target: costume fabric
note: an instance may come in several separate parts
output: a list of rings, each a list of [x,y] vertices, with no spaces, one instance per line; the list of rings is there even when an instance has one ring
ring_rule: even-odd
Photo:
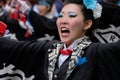
[[[25,42],[21,42],[4,38],[0,38],[0,78],[1,80],[5,79],[5,80],[9,79],[14,80],[49,80],[48,77],[48,68],[49,62],[48,55],[53,49],[53,51],[57,49],[54,48],[57,48],[55,44],[53,44],[57,41],[53,42],[45,41],[37,41]],[[120,64],[119,65],[120,57],[119,59],[120,53],[120,41],[119,41],[115,43],[102,44],[100,43],[93,43],[84,49],[83,50],[85,54],[82,55],[82,59],[81,60],[85,57],[86,58],[86,62],[82,63],[79,65],[77,65],[68,77],[67,76],[68,62],[69,64],[70,57],[62,64],[60,68],[55,65],[55,69],[56,68],[53,74],[53,78],[52,80],[93,80],[120,80],[119,73],[120,75],[120,68],[119,70]]]

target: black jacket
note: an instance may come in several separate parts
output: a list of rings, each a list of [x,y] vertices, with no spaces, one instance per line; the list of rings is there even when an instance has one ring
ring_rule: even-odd
[[[50,49],[54,46],[51,45],[55,42],[44,41],[40,41],[22,42],[16,41],[3,38],[0,38],[0,79],[4,79],[3,78],[7,79],[11,79],[18,80],[19,77],[19,80],[26,80],[23,78],[30,78],[27,80],[48,80],[48,49]],[[67,80],[120,80],[120,58],[120,41],[119,41],[115,43],[101,44],[103,43],[93,43],[83,51],[85,51],[85,57],[87,58],[87,62],[81,65],[76,67],[68,78]],[[62,70],[62,71],[66,68],[61,68]],[[64,75],[60,77],[64,77],[66,75]],[[59,79],[58,79],[56,80],[61,80]]]
[[[57,18],[56,17],[51,19],[49,19],[45,17],[40,15],[32,10],[31,9],[27,16],[27,20],[30,22],[34,29],[34,32],[30,38],[30,40],[35,40],[36,39],[43,38],[47,37],[44,35],[48,34],[51,38],[52,35],[54,37],[53,40],[60,40],[57,27],[56,22]]]

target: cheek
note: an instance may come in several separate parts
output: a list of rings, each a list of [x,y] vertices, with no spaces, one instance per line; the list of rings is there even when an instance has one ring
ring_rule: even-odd
[[[69,23],[71,23],[71,27],[72,25],[75,29],[75,27],[78,28],[79,26],[79,28],[83,25],[83,21],[81,20],[77,20],[79,19],[75,20],[74,20]]]
[[[38,6],[38,10],[41,10],[41,6]]]
[[[81,20],[74,20],[76,21],[71,21],[71,32],[76,35],[77,33],[77,35],[81,34],[81,33],[83,30],[83,21]]]

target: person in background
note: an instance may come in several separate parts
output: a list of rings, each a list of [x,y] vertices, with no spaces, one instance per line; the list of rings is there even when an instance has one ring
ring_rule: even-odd
[[[47,40],[53,40],[57,39],[55,40],[60,40],[59,37],[57,28],[56,23],[57,16],[56,18],[52,13],[51,15],[51,10],[53,3],[53,1],[49,0],[40,0],[39,2],[38,0],[39,6],[41,13],[39,14],[38,10],[36,10],[38,6],[37,5],[35,9],[35,5],[32,9],[28,10],[27,19],[32,25],[34,29],[34,33],[33,34],[30,38],[33,40],[37,39],[42,40],[40,39],[44,40],[42,39]]]
[[[52,1],[48,0],[38,0],[37,2],[33,7],[33,11],[34,11],[42,16],[44,16],[48,18],[53,18],[53,15],[49,12],[51,12],[52,5],[53,5]]]
[[[24,35],[26,31],[27,30],[22,29],[20,25],[19,24],[18,20],[16,19],[11,18],[10,13],[16,11],[12,9],[10,9],[11,8],[7,5],[7,0],[5,3],[5,0],[0,0],[0,21],[4,22],[7,26],[7,30],[9,30],[9,34],[11,34],[11,36],[15,36],[12,38],[19,40],[28,40]],[[8,0],[9,3],[10,0]],[[8,8],[9,7],[9,10]]]
[[[25,39],[22,38],[22,39],[17,39],[20,40],[30,40],[43,39],[41,40],[45,39],[50,40],[56,39],[59,40],[59,38],[56,25],[55,21],[56,23],[56,18],[52,18],[51,16],[47,15],[42,15],[44,13],[48,14],[44,10],[45,7],[46,10],[47,6],[44,6],[45,5],[49,5],[49,2],[52,7],[51,3],[52,4],[51,0],[46,0],[48,1],[44,0],[43,0],[43,2],[40,2],[40,4],[43,4],[44,3],[44,4],[42,8],[42,12],[41,12],[42,14],[41,15],[35,11],[33,8],[34,7],[32,7],[25,2],[27,1],[17,0],[13,3],[16,3],[20,5],[20,8],[15,10],[13,9],[13,8],[11,9],[10,5],[7,6],[6,9],[8,11],[14,10],[15,11],[12,11],[13,13],[13,17],[15,17],[14,15],[18,15],[18,18],[17,16],[20,26],[21,24],[22,31],[20,35],[23,35],[23,38],[25,35]],[[27,37],[26,36],[25,30],[27,30],[31,32],[32,30],[32,35],[31,35]],[[26,26],[26,25],[23,24],[26,22],[30,24],[31,25],[27,25],[29,26],[33,26],[27,29]],[[20,13],[27,15],[24,17],[23,15],[23,18],[19,18],[21,17],[17,14],[21,14]],[[13,26],[11,29],[14,28]],[[44,1],[46,1],[46,3],[44,2]],[[18,31],[17,29],[16,32]],[[18,13],[17,11],[18,9]],[[19,37],[21,38],[21,36]],[[21,29],[20,30],[21,32]]]
[[[107,44],[100,43],[96,43],[92,42],[88,36],[89,32],[93,32],[88,30],[93,30],[93,28],[97,26],[96,20],[101,17],[102,9],[103,7],[99,3],[94,0],[67,0],[59,15],[56,23],[61,41],[32,41],[28,42],[22,41],[17,41],[4,38],[0,37],[0,65],[1,63],[0,70],[1,75],[0,73],[0,79],[6,79],[23,80],[27,80],[25,79],[32,80],[120,80],[120,63],[119,65],[120,59],[120,41],[119,41],[115,43],[105,43]],[[119,8],[116,9],[120,10]]]

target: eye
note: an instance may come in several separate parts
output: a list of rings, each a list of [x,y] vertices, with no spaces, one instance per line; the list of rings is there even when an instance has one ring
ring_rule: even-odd
[[[75,13],[69,13],[69,17],[76,17],[78,15]]]
[[[59,18],[64,16],[63,15],[62,13],[61,13],[60,12],[58,16]]]

